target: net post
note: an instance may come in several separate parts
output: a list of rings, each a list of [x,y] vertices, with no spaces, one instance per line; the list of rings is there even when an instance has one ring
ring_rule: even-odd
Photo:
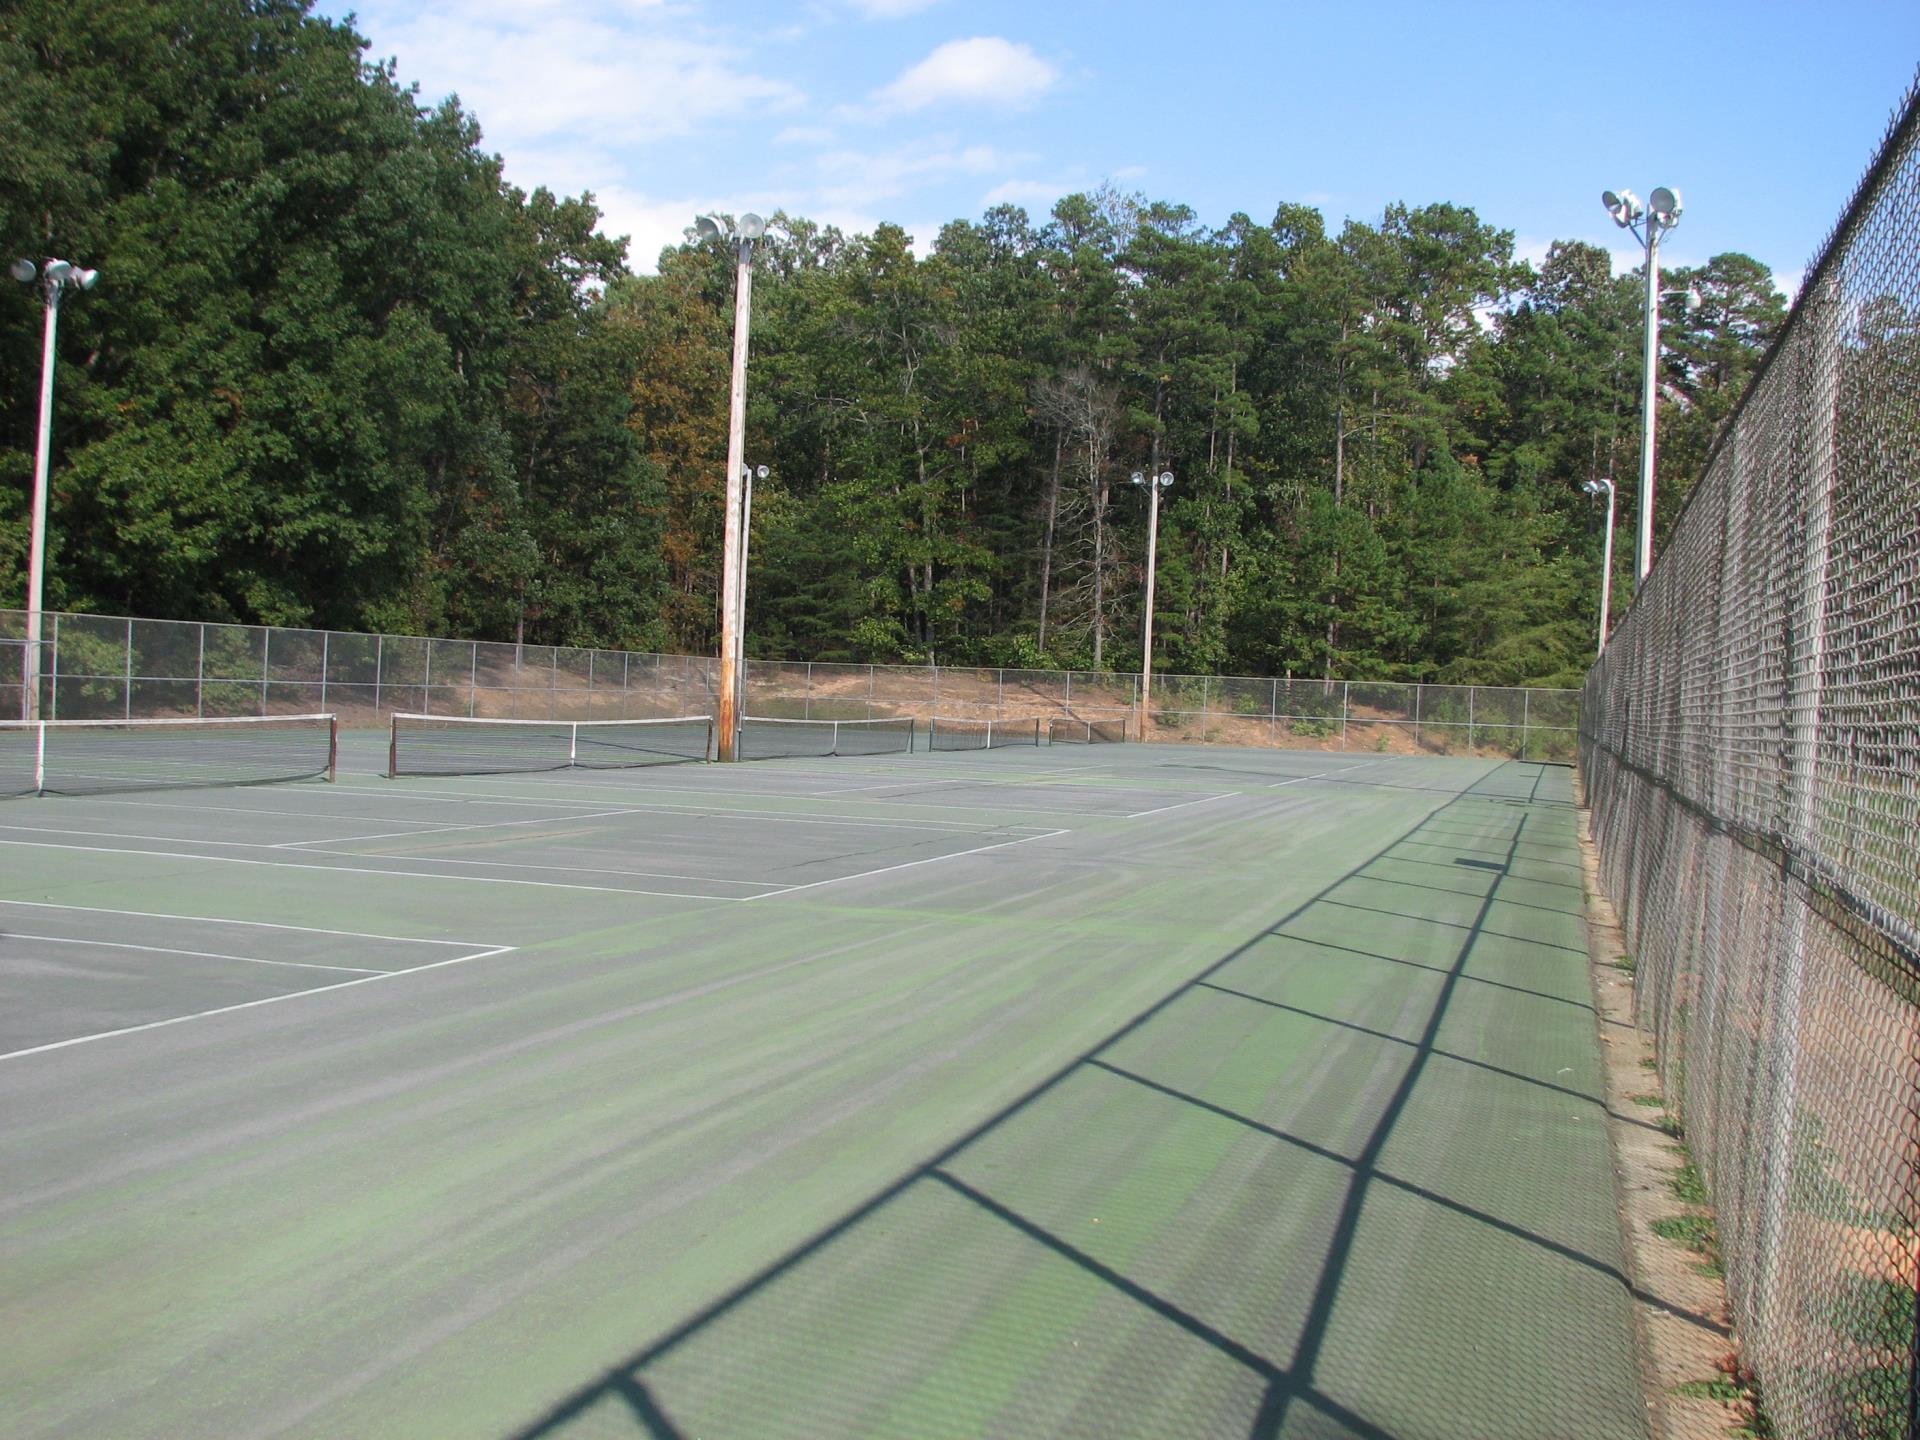
[[[43,794],[45,789],[45,759],[46,721],[36,721],[35,772],[35,794]]]
[[[328,758],[324,778],[329,783],[334,783],[337,778],[338,746],[338,735],[339,725],[338,716],[329,714],[328,719]]]
[[[133,621],[130,617],[126,622],[126,635],[124,659],[123,692],[123,718],[132,719],[133,649]]]
[[[568,761],[570,766],[577,765],[579,722],[571,722],[568,727],[569,747]]]
[[[398,743],[399,723],[396,715],[390,714],[389,718],[390,728],[390,735],[387,777],[391,779],[398,777]]]

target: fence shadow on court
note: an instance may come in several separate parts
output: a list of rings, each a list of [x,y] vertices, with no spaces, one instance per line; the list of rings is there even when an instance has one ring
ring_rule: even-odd
[[[1534,903],[1544,936],[1579,927],[1578,909],[1536,901],[1567,885],[1521,857],[1537,826],[1567,823],[1558,804],[1512,809],[1539,799],[1540,767],[1512,765],[1439,805],[1425,820],[862,1205],[516,1433],[516,1440],[579,1435],[949,1433],[1311,1434],[1380,1437],[1418,1433],[1643,1435],[1642,1403],[1632,1349],[1631,1286],[1622,1268],[1584,966],[1515,918]],[[1437,867],[1450,847],[1485,864],[1453,866],[1393,902],[1397,875]],[[1319,938],[1361,928],[1365,949]]]

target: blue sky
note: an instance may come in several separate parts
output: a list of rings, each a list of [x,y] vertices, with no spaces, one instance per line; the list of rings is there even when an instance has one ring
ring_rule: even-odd
[[[1680,187],[1687,211],[1662,251],[1670,264],[1692,264],[1729,249],[1755,255],[1791,288],[1851,194],[1920,61],[1920,5],[1913,0],[1699,0],[1503,3],[1174,0],[807,0],[793,4],[688,0],[366,0],[354,8],[358,30],[430,99],[458,92],[516,184],[596,193],[610,233],[631,234],[633,264],[646,271],[696,212],[783,209],[861,232],[893,220],[926,242],[944,222],[1011,199],[1042,220],[1057,196],[1104,182],[1190,206],[1210,225],[1241,210],[1264,222],[1281,200],[1316,204],[1331,221],[1377,218],[1387,202],[1456,201],[1514,233],[1521,254],[1536,258],[1558,237],[1601,243],[1634,264],[1635,244],[1613,226],[1597,199],[1604,188]],[[323,0],[321,12],[341,18],[350,6]]]

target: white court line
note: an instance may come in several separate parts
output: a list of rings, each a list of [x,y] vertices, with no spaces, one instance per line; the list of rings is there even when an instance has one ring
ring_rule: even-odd
[[[241,925],[252,927],[427,945],[475,947],[480,943],[475,941],[425,939],[316,927],[215,917],[126,910],[43,902],[0,899],[0,905],[57,910],[62,911],[190,921],[201,924]]]
[[[349,987],[393,979],[477,959],[482,959],[514,951],[517,947],[500,946],[401,970],[380,972],[341,982],[299,990],[147,1023],[77,1037],[0,1054],[1,1062],[139,1032],[161,1028],[209,1017],[310,996]]]
[[[1123,781],[1118,785],[1086,787],[1093,789],[1139,789],[1145,787],[1125,784],[1124,779],[1117,771],[1083,771],[1061,768],[1038,772],[1021,770],[999,771],[975,767],[966,776],[952,777],[936,776],[899,778],[885,784],[865,785],[799,792],[809,798],[830,798],[869,791],[921,785],[976,786],[1028,786],[1077,785],[1091,779]],[[878,771],[863,771],[868,775],[878,775]]]
[[[1321,772],[1271,784],[1266,788],[1283,788],[1297,784],[1324,780],[1356,770],[1367,768],[1383,763],[1379,761],[1360,763],[1325,772]]]
[[[283,849],[325,845],[336,845],[392,838],[411,838],[424,835],[520,827],[548,824],[557,824],[642,813],[630,807],[581,814],[571,813],[560,815],[519,820],[435,826],[431,828],[323,838],[314,840],[280,842],[264,848]]]
[[[1210,795],[1201,798],[1122,816],[1127,819],[1141,818],[1237,796],[1244,792],[1236,791]]]
[[[779,811],[722,809],[694,804],[634,804],[628,807],[633,812],[731,820],[886,829],[925,829],[953,833],[968,830],[988,833],[999,832],[1016,826],[935,821],[906,818],[873,819],[793,814]],[[795,792],[785,795],[770,795],[765,792],[703,790],[680,788],[671,792],[711,798],[716,795],[760,800],[826,798],[809,792]],[[537,801],[477,792],[470,797],[436,796],[422,798],[443,799],[472,798],[494,803],[528,806],[589,805],[606,801]],[[268,815],[275,812],[249,809],[243,813]],[[651,787],[663,791],[670,787]]]
[[[333,854],[354,859],[383,859],[410,863],[477,866],[513,870],[532,870],[682,880],[694,883],[766,888],[772,883],[681,874],[676,872],[634,871],[611,867],[574,865],[543,865],[530,862],[495,860],[470,860],[401,854],[352,852],[327,848],[355,840],[391,838],[410,839],[419,832],[276,843],[225,841],[189,837],[33,827],[0,826],[0,830],[24,830],[30,833],[52,833],[100,838],[113,838],[169,844],[202,845],[275,851],[297,850],[308,854]],[[595,816],[565,816],[538,821],[504,822],[511,824],[561,823]],[[146,850],[120,850],[115,853],[178,853]],[[484,829],[492,827],[483,825],[470,827],[444,827],[449,830]],[[9,845],[29,842],[0,841]],[[225,858],[193,856],[188,858]]]
[[[950,833],[966,831],[995,832],[1021,827],[907,819],[867,819],[793,815],[783,812],[714,809],[693,804],[630,804],[613,813],[654,814],[868,828],[927,829]],[[199,806],[152,803],[129,799],[86,797],[91,802],[126,805],[131,808],[183,809],[228,815],[273,818],[315,818],[345,821],[359,817],[271,809],[254,806]],[[551,809],[607,804],[605,800],[530,800],[497,795],[421,795],[417,798],[448,804],[479,804]],[[765,800],[771,797],[762,792],[677,790],[672,793],[709,796],[722,795]],[[384,823],[413,824],[429,828],[439,822],[424,819],[417,822],[381,817],[364,817]],[[551,820],[580,818],[571,812],[546,818]],[[802,800],[815,797],[803,792],[783,798]],[[33,831],[46,827],[18,826],[9,828]],[[353,793],[376,794],[372,786]],[[89,831],[47,832],[54,833],[95,834]],[[341,843],[331,837],[316,843]],[[395,832],[395,837],[424,831]],[[287,845],[317,842],[280,842]]]
[[[418,864],[456,865],[514,870],[552,871],[577,874],[616,875],[634,878],[662,878],[688,881],[692,883],[754,887],[764,891],[777,882],[758,881],[687,875],[670,872],[637,871],[590,865],[546,865],[517,861],[473,860],[427,856],[339,851],[326,848],[331,842],[309,842],[304,853],[337,855],[357,859],[378,858]]]
[[[680,892],[662,892],[630,887],[589,885],[495,877],[438,874],[424,871],[397,871],[364,866],[305,865],[294,862],[196,854],[159,850],[139,850],[122,847],[98,847],[0,839],[0,845],[117,855],[143,855],[162,860],[304,869],[338,875],[375,875],[389,877],[522,886],[625,895],[641,895],[687,900],[729,903],[758,897],[707,896]]]
[[[297,962],[238,955],[72,937],[48,936],[9,931],[0,933],[0,940],[21,939],[60,944],[71,944],[194,957],[303,968],[312,968],[369,975],[394,973],[367,967],[352,967],[311,962]]]
[[[296,819],[322,819],[338,823],[346,823],[358,819],[370,822],[378,820],[382,823],[432,825],[436,821],[428,820],[409,821],[398,817],[364,816],[235,805],[196,805],[174,802],[153,802],[127,798],[103,796],[82,797],[92,803],[121,805],[139,809],[182,810],[200,813],[212,813],[230,817],[238,815]]]
[[[773,898],[847,881],[865,879],[884,874],[1008,847],[1074,832],[1062,829],[1021,837],[1017,839],[897,864],[788,887],[759,896],[746,897],[739,903],[750,903],[754,900]]]

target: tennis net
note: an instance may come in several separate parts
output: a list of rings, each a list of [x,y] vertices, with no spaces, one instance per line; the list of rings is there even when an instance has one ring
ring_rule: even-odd
[[[1048,744],[1077,744],[1122,743],[1125,739],[1126,723],[1124,719],[1100,720],[1089,721],[1074,717],[1054,717],[1048,723]]]
[[[609,769],[707,761],[712,753],[713,721],[707,716],[595,721],[551,721],[477,718],[395,713],[391,718],[388,776],[527,773],[568,769]]]
[[[42,794],[87,795],[130,790],[247,785],[315,778],[334,779],[337,749],[337,719],[333,714],[145,720],[0,721],[0,797]]]
[[[929,749],[936,751],[960,751],[983,750],[1013,746],[1038,746],[1041,742],[1042,721],[1038,718],[1005,720],[936,717],[930,722]]]
[[[917,721],[909,717],[845,720],[744,717],[739,725],[737,753],[741,759],[876,755],[912,752]]]

